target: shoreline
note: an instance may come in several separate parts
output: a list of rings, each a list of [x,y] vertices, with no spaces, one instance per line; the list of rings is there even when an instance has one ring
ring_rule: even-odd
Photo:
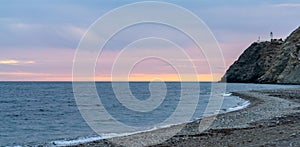
[[[176,125],[166,128],[125,136],[106,139],[75,145],[73,146],[118,146],[118,144],[134,146],[144,146],[151,145],[151,141],[156,142],[164,142],[154,146],[173,146],[177,145],[182,146],[218,146],[261,145],[275,144],[276,145],[300,145],[300,133],[295,127],[300,128],[300,104],[296,98],[297,101],[291,99],[286,96],[293,94],[300,97],[300,89],[272,89],[274,90],[247,91],[233,92],[234,95],[244,99],[250,101],[250,105],[243,109],[222,114],[218,114],[212,125],[206,130],[202,132],[198,130],[199,126],[200,120],[196,120],[192,122],[183,124]],[[288,128],[283,129],[285,123],[281,126],[279,120],[285,121],[285,117],[289,118],[289,123],[286,125],[294,125],[290,131]],[[277,137],[272,134],[268,135],[261,132],[261,129],[274,130]],[[275,141],[283,137],[288,138],[286,141]],[[167,136],[176,133],[176,135],[170,138]],[[255,136],[253,137],[247,135],[247,133]],[[288,137],[284,134],[291,134]],[[147,143],[142,140],[147,139]],[[259,138],[267,138],[263,140]],[[282,129],[281,131],[276,130],[278,129]],[[275,127],[274,124],[274,118],[275,120]],[[182,127],[182,130],[178,132]]]

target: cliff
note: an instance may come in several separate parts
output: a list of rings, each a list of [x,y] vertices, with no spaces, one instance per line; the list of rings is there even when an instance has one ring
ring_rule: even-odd
[[[267,41],[258,43],[256,42],[250,45],[238,59],[238,60],[233,63],[226,72],[221,81],[233,82],[242,83],[269,83],[292,84],[300,84],[300,31],[300,27],[288,36],[284,41],[280,39],[273,39],[271,42]]]

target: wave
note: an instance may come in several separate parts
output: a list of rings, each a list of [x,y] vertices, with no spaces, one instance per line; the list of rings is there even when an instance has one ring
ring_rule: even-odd
[[[117,137],[127,136],[135,134],[148,132],[164,128],[168,128],[173,126],[191,122],[192,122],[198,119],[196,119],[190,121],[173,124],[166,125],[162,126],[156,126],[152,128],[147,130],[139,131],[128,133],[113,133],[101,134],[101,136],[89,137],[83,137],[71,140],[62,140],[52,141],[50,144],[53,146],[69,146],[82,144],[100,140],[112,138]],[[222,113],[226,113],[243,109],[249,106],[250,105],[250,101],[246,101],[241,104],[241,105],[230,108],[229,108],[225,111]],[[223,95],[229,96],[232,94],[230,93],[226,93]],[[200,119],[202,118],[197,118]]]
[[[185,122],[181,123],[173,124],[161,126],[156,126],[152,128],[147,130],[139,131],[128,133],[113,133],[101,134],[101,136],[87,137],[81,137],[76,139],[70,140],[59,140],[50,142],[50,145],[53,146],[69,146],[82,144],[100,140],[112,138],[116,137],[120,137],[132,135],[142,133],[149,132],[160,129],[164,128],[168,128],[173,126],[178,125],[185,123],[189,123],[188,122]]]
[[[245,101],[244,103],[243,101],[243,104],[235,107],[229,108],[228,108],[226,112],[230,112],[240,110],[245,108],[249,106],[250,104],[250,102],[249,101]]]
[[[87,138],[82,137],[77,139],[71,140],[64,140],[52,141],[50,144],[54,146],[63,146],[78,145],[84,143],[92,142],[95,141],[104,139],[106,139],[99,136],[97,137],[85,137]]]
[[[227,97],[231,96],[233,94],[231,93],[225,93],[223,94],[222,95],[222,96]]]

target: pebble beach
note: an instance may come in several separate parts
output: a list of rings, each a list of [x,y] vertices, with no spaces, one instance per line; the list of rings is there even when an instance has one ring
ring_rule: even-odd
[[[240,110],[218,115],[210,127],[204,131],[199,131],[199,124],[201,120],[197,120],[187,124],[176,125],[168,128],[164,128],[148,132],[140,133],[122,137],[118,137],[96,141],[78,145],[75,146],[151,146],[155,147],[168,146],[300,146],[300,89],[276,89],[272,90],[248,91],[235,92],[233,94],[249,101],[252,103],[247,108]],[[169,135],[175,133],[177,134],[170,138]],[[158,144],[154,143],[161,142]]]

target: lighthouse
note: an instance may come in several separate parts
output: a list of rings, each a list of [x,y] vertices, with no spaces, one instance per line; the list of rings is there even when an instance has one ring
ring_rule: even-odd
[[[270,32],[270,40],[272,43],[273,37],[273,32]]]

